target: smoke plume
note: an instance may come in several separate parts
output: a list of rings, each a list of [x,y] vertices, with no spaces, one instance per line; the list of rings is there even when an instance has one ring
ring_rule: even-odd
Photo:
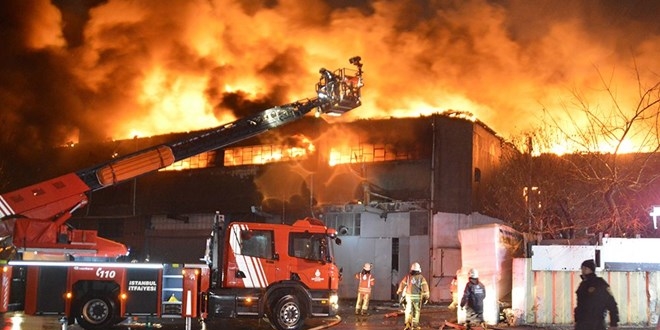
[[[39,148],[87,139],[116,139],[208,128],[267,107],[313,96],[319,68],[349,67],[348,58],[358,54],[364,61],[365,81],[363,106],[348,115],[348,119],[429,114],[450,109],[470,112],[502,135],[529,128],[544,110],[557,112],[573,90],[580,90],[597,103],[603,88],[599,72],[613,83],[622,102],[633,102],[638,95],[637,72],[642,81],[657,81],[660,70],[660,22],[657,18],[658,3],[651,1],[552,1],[494,0],[442,1],[420,0],[387,1],[383,0],[341,1],[319,0],[172,0],[168,1],[92,0],[36,0],[32,1],[3,1],[0,5],[0,34],[4,43],[0,51],[0,135],[5,157],[19,159]]]

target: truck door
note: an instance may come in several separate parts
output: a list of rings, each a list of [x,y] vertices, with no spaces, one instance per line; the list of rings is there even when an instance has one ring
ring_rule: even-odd
[[[314,289],[327,288],[330,277],[329,270],[332,265],[333,259],[331,244],[324,233],[294,232],[289,235],[288,255],[290,259],[288,263],[289,272],[298,278],[310,288]]]
[[[275,253],[274,234],[273,230],[259,229],[250,229],[247,224],[231,225],[230,238],[230,255],[228,259],[227,280],[228,285],[241,287],[241,282],[243,287],[250,288],[266,288],[270,284],[280,280],[281,272],[279,261],[279,255]]]

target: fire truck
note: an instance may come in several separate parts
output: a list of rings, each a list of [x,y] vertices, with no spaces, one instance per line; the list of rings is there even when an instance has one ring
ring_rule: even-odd
[[[187,320],[242,317],[267,318],[276,329],[300,329],[308,317],[334,316],[338,307],[337,289],[340,273],[333,259],[332,245],[341,243],[335,230],[327,227],[319,219],[307,218],[298,220],[291,225],[241,222],[225,223],[223,215],[216,213],[206,252],[199,264],[164,264],[118,262],[119,258],[129,253],[125,245],[98,236],[96,231],[75,229],[67,223],[73,213],[87,205],[89,193],[162,169],[176,162],[204,152],[218,149],[297,120],[316,109],[316,115],[337,116],[360,106],[363,77],[361,58],[357,56],[348,61],[356,67],[333,70],[321,69],[315,97],[272,108],[218,127],[201,131],[183,139],[147,148],[86,169],[64,175],[0,195],[0,254],[4,258],[0,276],[0,312],[21,309],[29,315],[62,315],[68,324],[76,322],[87,330],[106,328],[133,316],[168,317],[183,317]]]

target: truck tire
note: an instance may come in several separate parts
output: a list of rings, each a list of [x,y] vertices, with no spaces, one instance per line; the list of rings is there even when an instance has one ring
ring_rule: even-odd
[[[276,303],[268,315],[270,321],[277,330],[296,330],[301,329],[304,324],[305,317],[304,312],[299,301],[296,296],[288,294],[281,297]]]
[[[114,301],[104,296],[92,296],[83,298],[78,306],[80,307],[76,315],[76,320],[84,329],[91,330],[101,329],[112,325],[114,319],[115,307]]]

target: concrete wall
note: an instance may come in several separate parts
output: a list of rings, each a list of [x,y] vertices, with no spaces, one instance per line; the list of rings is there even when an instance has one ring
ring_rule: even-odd
[[[373,263],[372,272],[377,280],[372,292],[372,300],[391,300],[393,284],[397,284],[409,269],[411,263],[416,261],[421,264],[424,275],[429,279],[429,269],[424,266],[429,264],[428,241],[428,236],[409,236],[410,228],[410,222],[409,213],[390,213],[385,220],[374,214],[362,213],[361,220],[360,236],[341,236],[342,242],[341,246],[335,246],[334,250],[338,266],[343,269],[343,279],[340,285],[339,292],[340,298],[357,298],[357,281],[354,277],[355,273],[360,272],[365,262]],[[393,246],[392,238],[397,238],[399,242],[398,262],[395,269],[392,264]]]

